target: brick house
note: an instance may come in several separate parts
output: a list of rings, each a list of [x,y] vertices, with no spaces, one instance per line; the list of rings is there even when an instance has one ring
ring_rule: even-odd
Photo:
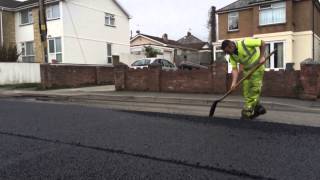
[[[194,36],[189,32],[186,36],[182,38],[177,41],[175,40],[169,39],[167,34],[165,34],[161,37],[152,36],[145,34],[143,34],[138,31],[136,36],[131,39],[131,54],[143,57],[144,55],[144,46],[150,46],[162,52],[162,55],[158,55],[158,57],[163,58],[175,63],[175,64],[179,65],[182,60],[183,62],[185,55],[188,60],[198,64],[209,64],[209,58],[205,58],[205,53],[210,54],[209,44],[200,40]]]
[[[278,51],[276,55],[269,60],[266,65],[268,69],[285,69],[287,63],[294,63],[294,68],[298,70],[300,69],[300,62],[308,58],[312,58],[316,60],[320,61],[320,4],[318,0],[274,0],[270,1],[260,0],[239,0],[222,8],[217,11],[218,19],[218,42],[213,42],[214,61],[224,57],[223,53],[220,48],[221,42],[225,39],[237,40],[248,37],[260,38],[267,42],[267,51],[271,52],[275,47]]]
[[[54,62],[76,64],[112,64],[113,60],[112,55],[118,55],[124,61],[130,56],[129,20],[129,15],[120,5],[116,0],[97,0],[93,3],[87,0],[74,0],[70,1],[62,0],[45,0],[48,31],[48,63]],[[24,62],[29,62],[44,63],[44,57],[41,46],[38,21],[39,21],[38,4],[39,0],[29,0],[22,2],[14,0],[0,0],[0,39],[1,45],[9,46],[10,45],[16,45],[19,53],[21,53],[19,61]]]

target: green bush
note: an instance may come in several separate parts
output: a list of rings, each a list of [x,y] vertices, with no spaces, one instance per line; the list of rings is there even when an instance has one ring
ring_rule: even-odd
[[[16,46],[10,46],[7,48],[3,46],[1,47],[0,48],[0,62],[17,62],[20,55],[18,54]]]
[[[145,55],[148,59],[149,58],[157,57],[157,55],[162,55],[162,54],[159,50],[152,48],[154,47],[149,46],[145,46]]]

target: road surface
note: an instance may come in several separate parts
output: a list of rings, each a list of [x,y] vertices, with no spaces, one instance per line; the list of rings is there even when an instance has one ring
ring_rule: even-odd
[[[291,179],[304,180],[320,179],[320,129],[311,127],[295,126],[254,121],[244,121],[229,119],[218,119],[212,120],[200,117],[173,115],[154,113],[141,113],[117,111],[94,107],[76,105],[47,103],[22,100],[9,100],[1,99],[0,106],[0,179],[153,179],[219,179]]]

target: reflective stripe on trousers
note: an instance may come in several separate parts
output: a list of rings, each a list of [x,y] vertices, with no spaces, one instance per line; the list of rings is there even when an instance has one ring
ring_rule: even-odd
[[[260,97],[263,83],[263,80],[265,68],[264,66],[261,66],[257,71],[252,74],[252,76],[248,79],[243,81],[243,94],[245,102],[244,107],[243,109],[248,110],[252,110],[258,105],[260,101]],[[248,74],[251,71],[244,71],[244,75]]]

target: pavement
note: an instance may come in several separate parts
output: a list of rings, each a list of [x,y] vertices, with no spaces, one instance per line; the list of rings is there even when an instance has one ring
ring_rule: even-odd
[[[213,101],[220,98],[222,94],[196,94],[174,93],[141,92],[119,91],[115,91],[114,86],[99,86],[95,87],[91,87],[67,89],[50,90],[42,91],[36,90],[31,88],[14,90],[4,88],[0,89],[0,97],[5,99],[10,98],[33,99],[39,101],[44,101],[58,103],[71,103],[89,106],[101,107],[110,109],[132,111],[153,112],[188,115],[204,117],[208,116],[209,109]],[[307,126],[320,127],[320,100],[314,101],[309,101],[294,99],[266,97],[262,97],[261,103],[269,110],[267,114],[259,117],[256,121],[272,122]],[[243,105],[243,98],[239,96],[230,95],[222,102],[218,104],[214,117],[238,119]]]

